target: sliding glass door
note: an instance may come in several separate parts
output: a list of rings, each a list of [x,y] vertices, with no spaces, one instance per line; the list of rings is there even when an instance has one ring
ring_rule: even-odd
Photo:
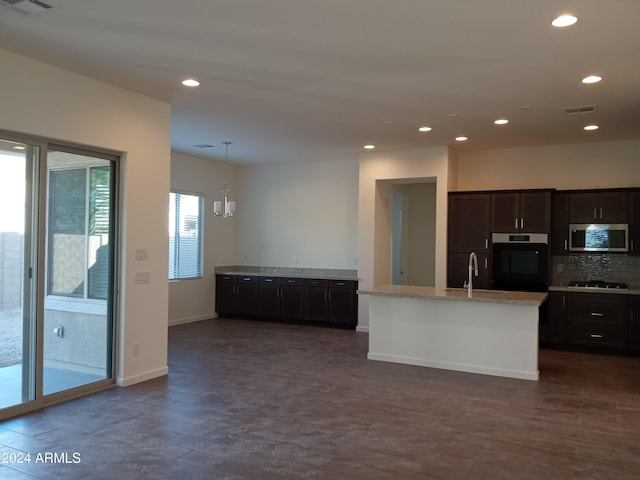
[[[34,401],[36,393],[36,342],[34,260],[33,233],[36,229],[36,202],[33,186],[37,181],[40,147],[23,142],[0,139],[0,410]]]
[[[116,240],[116,193],[118,156],[36,141],[32,144],[0,137],[0,418],[27,411],[62,399],[113,385]]]
[[[47,395],[110,378],[112,374],[112,354],[111,350],[113,326],[112,322],[114,245],[113,212],[115,159],[105,158],[56,146],[50,146],[47,157],[47,177],[46,290],[44,302],[43,394]]]

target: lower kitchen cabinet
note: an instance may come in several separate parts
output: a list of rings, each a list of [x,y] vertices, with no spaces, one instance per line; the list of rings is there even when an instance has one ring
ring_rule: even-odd
[[[628,345],[629,309],[628,297],[624,295],[608,294],[570,294],[569,298],[568,313],[568,340],[569,344],[620,349],[625,349]]]
[[[234,317],[242,316],[252,318],[289,320],[353,328],[357,325],[357,281],[261,276],[250,276],[218,274],[216,278],[216,310],[219,315]]]
[[[304,279],[296,278],[281,278],[280,289],[280,317],[287,319],[296,319],[303,318],[304,314]]]
[[[351,327],[357,326],[357,297],[356,293],[357,285],[357,281],[339,280],[307,279],[305,283],[305,320],[312,322],[318,322]]]
[[[563,292],[549,292],[546,302],[541,306],[540,313],[539,336],[540,343],[544,345],[560,345],[566,342],[567,304],[567,294]]]
[[[632,296],[630,300],[630,315],[629,338],[629,350],[633,353],[640,354],[640,296]]]
[[[216,311],[222,315],[254,315],[258,312],[259,300],[259,286],[258,282],[259,276],[216,275]]]
[[[585,351],[612,352],[640,354],[640,296],[622,294],[567,292],[551,291],[541,313],[540,324],[540,346],[563,347]]]
[[[328,308],[328,316],[327,320],[329,323],[355,327],[357,320],[357,297],[356,293],[357,285],[356,281],[351,281],[329,280]]]

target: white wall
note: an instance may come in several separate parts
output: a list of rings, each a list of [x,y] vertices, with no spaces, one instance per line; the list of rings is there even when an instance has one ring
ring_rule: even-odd
[[[241,193],[238,199],[238,265],[350,269],[357,269],[358,162],[354,160],[244,167],[239,177]]]
[[[436,230],[435,249],[435,286],[446,286],[446,252],[447,193],[449,182],[448,146],[387,152],[362,154],[360,158],[358,230],[359,260],[358,273],[362,289],[392,282],[392,251],[391,247],[392,229],[392,184],[399,181],[436,179],[436,211],[435,226]],[[368,296],[359,296],[359,330],[368,330]]]
[[[203,194],[205,199],[204,244],[204,263],[203,279],[181,280],[169,283],[169,325],[211,318],[215,316],[214,294],[215,278],[215,267],[237,264],[237,252],[236,229],[238,216],[223,218],[213,216],[213,200],[222,200],[221,192],[226,182],[230,191],[230,199],[237,200],[238,191],[236,185],[237,168],[208,159],[173,152],[171,162],[171,190]],[[246,205],[238,201],[238,215],[246,213]]]
[[[408,257],[408,284],[414,285],[435,286],[435,250],[436,234],[435,230],[436,216],[436,198],[437,192],[435,183],[407,184],[409,195],[409,237],[408,246],[409,250]]]
[[[568,189],[582,189],[628,187],[640,187],[640,139],[631,141],[594,143],[505,149],[458,153],[457,191],[474,190],[545,188]]]
[[[170,170],[171,109],[169,104],[122,89],[5,51],[0,49],[0,63],[2,70],[0,77],[0,129],[68,141],[123,152],[121,194],[120,234],[121,262],[119,266],[120,294],[117,380],[120,385],[127,385],[167,373],[168,265],[167,216]],[[136,271],[150,272],[151,284],[134,285]],[[134,262],[136,249],[147,249],[148,262]],[[138,346],[138,355],[134,356],[134,345]]]

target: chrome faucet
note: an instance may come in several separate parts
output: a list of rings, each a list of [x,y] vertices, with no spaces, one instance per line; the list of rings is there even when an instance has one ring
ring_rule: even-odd
[[[477,256],[475,252],[471,252],[469,259],[468,271],[469,273],[467,286],[468,292],[468,297],[472,297],[472,274],[475,270],[475,276],[478,277],[478,265]]]

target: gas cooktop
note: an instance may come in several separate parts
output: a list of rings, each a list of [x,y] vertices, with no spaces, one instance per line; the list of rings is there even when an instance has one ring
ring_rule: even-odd
[[[617,282],[608,282],[600,280],[590,280],[588,281],[572,281],[568,283],[568,287],[589,288],[593,288],[616,289],[628,289],[627,283]]]

